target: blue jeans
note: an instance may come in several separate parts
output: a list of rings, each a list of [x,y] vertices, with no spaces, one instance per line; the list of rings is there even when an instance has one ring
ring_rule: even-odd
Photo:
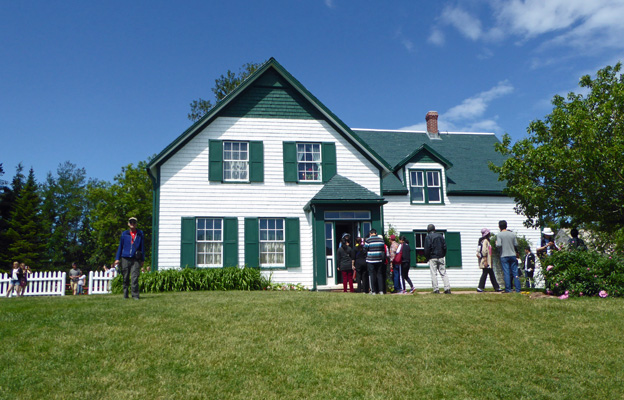
[[[512,292],[511,283],[512,276],[513,276],[515,288],[518,293],[521,291],[521,285],[520,280],[518,274],[518,267],[517,258],[514,256],[510,256],[506,257],[500,257],[502,267],[505,285],[505,292]]]
[[[401,264],[393,264],[393,275],[394,291],[397,292],[403,291],[405,290],[404,283],[402,279],[401,266]]]

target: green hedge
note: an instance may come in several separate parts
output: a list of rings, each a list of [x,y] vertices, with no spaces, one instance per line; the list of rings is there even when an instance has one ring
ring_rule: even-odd
[[[618,256],[586,251],[559,251],[542,260],[542,273],[545,279],[547,290],[556,295],[565,295],[567,290],[569,296],[612,296],[619,297],[624,296],[624,259]]]
[[[224,268],[208,268],[204,269],[186,268],[179,270],[175,269],[153,272],[141,273],[139,280],[140,292],[145,293],[172,292],[191,291],[218,290],[222,291],[229,290],[261,290],[267,286],[268,282],[261,274],[259,268],[249,268],[228,267]],[[112,282],[112,292],[118,294],[123,292],[121,273]]]

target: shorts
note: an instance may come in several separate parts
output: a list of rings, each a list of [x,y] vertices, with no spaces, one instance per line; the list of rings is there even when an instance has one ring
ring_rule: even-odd
[[[20,280],[16,279],[11,279],[10,281],[10,285],[17,286],[20,284]]]

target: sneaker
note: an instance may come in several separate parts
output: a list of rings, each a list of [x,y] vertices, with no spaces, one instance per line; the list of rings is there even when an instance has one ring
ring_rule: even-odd
[[[503,292],[504,290],[500,288],[496,289],[495,288],[495,292]]]
[[[476,291],[480,293],[484,292],[484,290],[480,288],[477,288]]]
[[[411,288],[411,289],[409,293],[412,294],[415,292],[416,288],[415,287]]]
[[[451,294],[451,290],[449,289],[448,289],[444,291],[444,294]]]
[[[439,294],[440,293],[439,290],[435,290],[434,289],[433,294]]]
[[[378,293],[372,292],[371,291],[371,295],[375,295]]]

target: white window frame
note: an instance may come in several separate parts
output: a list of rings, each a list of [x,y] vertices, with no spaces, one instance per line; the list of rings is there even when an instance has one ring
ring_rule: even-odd
[[[414,168],[409,170],[410,200],[411,204],[443,204],[442,172],[438,169],[418,169]],[[422,194],[422,200],[414,200],[414,194],[418,189]],[[429,194],[433,191],[437,192],[438,196],[438,200],[432,201]]]
[[[299,182],[322,182],[322,148],[321,143],[296,143],[297,175]],[[312,172],[308,172],[308,168],[312,168]]]
[[[200,217],[196,219],[196,262],[198,267],[215,268],[219,268],[223,266],[223,218]],[[215,222],[218,222],[218,227],[215,228]]]
[[[223,178],[224,182],[249,182],[249,142],[239,141],[223,141]]]
[[[285,267],[285,260],[286,256],[285,251],[285,218],[259,218],[259,241],[260,253],[259,258],[260,267],[264,268],[281,267]]]

